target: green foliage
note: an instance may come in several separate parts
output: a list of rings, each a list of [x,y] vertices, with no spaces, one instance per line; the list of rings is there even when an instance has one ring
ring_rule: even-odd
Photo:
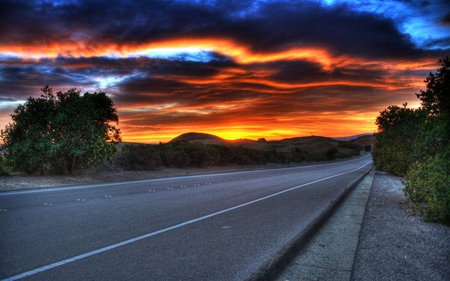
[[[407,108],[405,103],[403,107],[394,106],[390,106],[385,110],[380,113],[375,122],[378,126],[379,132],[376,137],[376,144],[372,152],[373,157],[376,168],[396,175],[403,176],[406,174],[410,166],[416,161],[416,157],[415,153],[418,142],[424,134],[424,125],[426,117],[426,113],[424,110]]]
[[[162,160],[160,156],[157,152],[152,146],[148,145],[136,145],[138,146],[130,145],[125,145],[122,149],[121,153],[115,160],[115,167],[125,170],[151,170],[162,165]]]
[[[58,92],[55,96],[49,86],[45,86],[42,90],[44,94],[39,98],[29,97],[24,105],[19,105],[11,116],[13,123],[8,125],[2,133],[2,139],[6,160],[14,169],[32,173],[38,172],[71,173],[77,169],[83,169],[97,164],[105,159],[112,161],[117,149],[112,145],[120,141],[120,131],[113,125],[118,123],[118,116],[112,101],[104,92],[86,93],[81,97],[79,90],[71,89],[66,92]]]
[[[7,166],[5,162],[4,158],[1,154],[0,156],[0,176],[5,176],[9,175],[10,171],[10,170]]]
[[[405,104],[403,108],[391,106],[381,113],[376,122],[379,132],[376,138],[375,146],[372,153],[375,165],[379,169],[404,177],[404,192],[407,197],[406,203],[411,204],[414,214],[418,211],[423,214],[425,220],[450,224],[450,60],[448,57],[440,61],[443,65],[435,74],[431,73],[425,80],[428,89],[417,94],[422,107],[418,109],[408,109]]]
[[[125,145],[115,161],[115,167],[124,170],[150,170],[160,166],[177,168],[194,167],[235,165],[259,165],[269,163],[283,164],[284,165],[294,162],[299,163],[306,161],[310,162],[319,161],[333,160],[337,158],[345,158],[359,155],[363,146],[349,143],[349,147],[354,149],[347,153],[338,152],[337,148],[331,148],[329,158],[327,158],[326,151],[310,153],[299,148],[294,148],[290,151],[277,151],[276,147],[282,149],[286,146],[279,144],[275,146],[270,146],[270,149],[254,149],[242,146],[229,146],[213,144],[190,143],[189,141],[183,140],[181,141],[174,141],[157,145]],[[345,146],[346,142],[341,144]]]
[[[346,148],[354,150],[361,150],[362,148],[362,146],[358,144],[350,142],[340,142],[340,143],[339,147]]]
[[[420,91],[420,93],[415,95],[420,99],[422,107],[430,113],[430,115],[439,116],[443,116],[450,117],[450,58],[447,57],[438,61],[443,66],[434,73],[430,73],[425,81],[427,89],[424,91]]]
[[[404,192],[408,197],[405,203],[410,203],[414,213],[418,211],[422,214],[427,221],[438,221],[450,225],[450,150],[448,147],[447,151],[440,153],[433,157],[429,157],[424,161],[412,167],[408,172],[403,182],[405,186]]]
[[[194,167],[202,167],[210,165],[217,165],[221,166],[233,164],[243,165],[266,164],[266,157],[261,151],[240,146],[205,145],[196,143],[190,143],[186,141],[177,141],[164,144],[154,145],[139,145],[141,146],[128,145],[124,146],[121,153],[117,158],[115,162],[116,167],[126,170],[147,170],[162,166],[177,168]]]

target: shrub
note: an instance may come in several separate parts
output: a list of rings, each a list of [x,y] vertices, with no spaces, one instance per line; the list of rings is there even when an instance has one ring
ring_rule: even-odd
[[[116,158],[115,162],[115,166],[124,170],[151,170],[157,167],[162,165],[162,161],[160,156],[150,146],[146,145],[125,145],[122,149],[122,153]]]
[[[411,204],[413,213],[420,212],[426,221],[434,221],[450,225],[450,148],[446,151],[438,154],[434,157],[430,157],[425,161],[414,166],[407,174],[403,182],[405,186],[403,190],[407,197],[406,202]]]
[[[328,160],[335,160],[337,156],[338,152],[337,148],[334,147],[329,149],[326,152],[326,156]]]
[[[5,163],[4,157],[1,154],[0,156],[0,176],[5,176],[9,175],[10,170]]]

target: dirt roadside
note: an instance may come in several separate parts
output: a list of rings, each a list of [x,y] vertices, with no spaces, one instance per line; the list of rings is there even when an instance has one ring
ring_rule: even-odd
[[[351,281],[370,280],[434,280],[439,281],[450,280],[450,227],[436,223],[424,222],[421,215],[414,216],[407,213],[408,206],[401,204],[406,198],[402,190],[404,186],[401,182],[401,178],[377,170],[372,186],[360,234],[359,242]]]

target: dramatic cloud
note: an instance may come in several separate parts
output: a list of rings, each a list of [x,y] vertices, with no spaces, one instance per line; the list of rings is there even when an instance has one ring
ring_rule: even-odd
[[[4,127],[10,121],[8,116],[16,106],[30,96],[40,96],[39,89],[48,84],[56,91],[65,91],[74,87],[83,92],[106,91],[118,107],[124,141],[164,142],[184,132],[199,131],[215,134],[228,139],[264,137],[270,139],[308,135],[342,136],[375,131],[374,119],[386,106],[406,102],[413,106],[419,105],[414,93],[424,88],[424,78],[439,67],[437,60],[449,55],[450,45],[449,4],[444,1],[293,1],[70,1],[3,1],[0,13],[0,126]]]

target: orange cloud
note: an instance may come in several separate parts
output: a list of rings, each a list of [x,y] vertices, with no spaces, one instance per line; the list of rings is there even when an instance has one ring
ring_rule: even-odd
[[[305,60],[317,63],[323,66],[327,71],[332,69],[332,60],[327,50],[313,47],[296,47],[277,52],[258,53],[251,50],[251,48],[228,39],[212,38],[186,38],[153,42],[138,45],[131,44],[97,43],[79,41],[75,42],[67,42],[36,45],[6,45],[0,46],[0,53],[7,55],[18,56],[24,58],[38,59],[39,58],[55,58],[59,56],[72,57],[84,57],[117,56],[123,58],[133,56],[145,55],[158,50],[168,49],[197,48],[203,50],[213,51],[231,58],[235,61],[242,64],[270,62],[284,60]]]
[[[376,131],[374,121],[380,110],[389,105],[393,98],[389,99],[389,104],[383,104],[376,95],[369,92],[366,104],[378,103],[372,107],[352,109],[349,103],[363,98],[364,91],[381,91],[392,94],[401,102],[415,100],[414,92],[409,92],[410,98],[406,101],[401,91],[423,88],[423,77],[419,78],[413,75],[399,75],[399,73],[432,69],[436,66],[426,59],[411,61],[404,59],[384,61],[367,59],[354,56],[335,56],[323,48],[293,46],[277,52],[257,52],[250,47],[225,38],[187,38],[174,40],[157,41],[139,45],[77,42],[65,42],[58,44],[47,44],[32,46],[0,46],[0,53],[4,55],[14,55],[22,57],[31,64],[37,63],[39,58],[74,57],[92,57],[109,56],[126,57],[146,56],[150,52],[162,49],[193,48],[215,52],[232,59],[237,65],[219,69],[211,74],[200,76],[172,73],[152,73],[151,78],[170,83],[180,83],[185,88],[166,93],[140,87],[139,92],[144,94],[142,100],[118,105],[122,133],[124,141],[147,142],[166,142],[182,133],[192,131],[201,131],[214,134],[226,139],[248,138],[253,139],[263,137],[269,140],[314,134],[331,137],[339,137]],[[266,63],[287,62],[299,60],[316,65],[324,76],[286,81],[273,79],[278,69],[267,67],[258,67]],[[63,62],[64,68],[81,71],[93,67],[94,62],[82,61],[75,64]],[[345,98],[341,88],[361,88],[361,94],[351,94],[350,98]],[[378,72],[374,77],[367,78],[357,74],[364,71]],[[234,93],[252,93],[243,98],[234,96],[227,99],[223,97]],[[210,93],[221,93],[221,99],[216,102]],[[175,98],[181,91],[187,97],[180,101]],[[174,101],[160,100],[166,98],[166,94],[174,97]],[[341,76],[334,76],[329,74],[339,69]],[[150,92],[151,98],[146,99],[145,94]],[[301,96],[305,91],[309,91],[309,95]],[[119,96],[128,93],[115,93]],[[361,107],[362,102],[355,105]]]

